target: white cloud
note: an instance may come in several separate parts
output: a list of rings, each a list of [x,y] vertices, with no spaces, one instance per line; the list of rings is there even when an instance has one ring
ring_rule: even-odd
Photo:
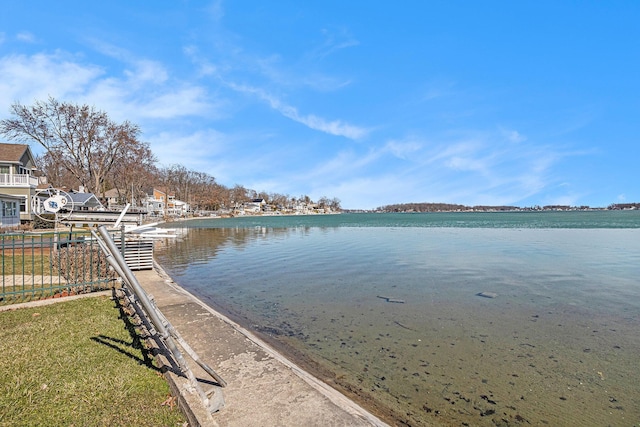
[[[523,135],[518,132],[519,131],[513,130],[501,129],[500,131],[506,140],[512,143],[518,143],[526,141],[527,138]]]
[[[210,164],[211,158],[220,154],[224,149],[225,144],[228,142],[228,137],[224,134],[213,129],[201,130],[188,134],[181,133],[176,131],[164,131],[154,135],[149,135],[154,154],[157,156],[159,163],[166,166],[174,164],[181,164],[188,168],[204,171]]]
[[[420,142],[409,140],[411,141],[404,141],[390,140],[385,145],[385,149],[391,153],[396,157],[401,159],[405,159],[409,158],[412,154],[418,151],[422,148],[422,144]]]
[[[21,32],[16,35],[16,39],[19,41],[27,43],[34,43],[36,40],[35,36],[32,33],[28,32]]]
[[[168,74],[164,66],[155,61],[147,60],[138,60],[132,62],[133,70],[125,70],[124,73],[129,83],[139,85],[143,85],[148,83],[155,84],[164,84],[168,79]]]
[[[487,173],[488,166],[485,160],[486,159],[465,157],[454,156],[450,158],[445,162],[447,167],[460,171],[471,171],[483,173]]]
[[[275,110],[284,116],[294,121],[302,124],[312,129],[336,136],[341,136],[355,140],[363,138],[370,132],[367,129],[346,123],[340,120],[329,121],[313,114],[307,115],[301,115],[295,107],[286,104],[282,102],[274,96],[269,94],[262,89],[245,85],[240,85],[233,83],[226,83],[229,87],[239,92],[254,95],[266,102]]]
[[[353,37],[347,29],[343,28],[337,30],[323,29],[322,32],[324,39],[321,45],[314,49],[311,53],[311,57],[315,59],[322,59],[340,50],[359,45],[359,41],[354,37]]]
[[[478,139],[464,139],[459,141],[456,140],[448,143],[441,143],[430,148],[427,153],[427,163],[437,163],[446,162],[455,157],[470,157],[479,151],[482,145],[481,141]]]
[[[550,146],[542,146],[531,143],[526,145],[513,145],[504,141],[502,132],[475,132],[456,138],[448,137],[446,142],[434,143],[425,138],[409,138],[405,140],[389,140],[382,149],[374,149],[361,158],[368,160],[357,163],[358,157],[352,152],[346,152],[314,170],[320,176],[325,175],[323,182],[342,200],[361,201],[349,207],[374,207],[386,204],[413,201],[433,201],[474,205],[481,204],[494,205],[519,204],[519,202],[548,190],[557,183],[553,168],[565,157],[584,153],[567,153]],[[556,200],[571,201],[578,200],[578,195],[560,195]],[[374,183],[374,190],[358,187],[357,183]],[[386,155],[393,155],[396,160],[392,163]],[[314,179],[315,174],[304,179]],[[431,135],[430,139],[441,139]]]
[[[317,130],[337,136],[343,136],[347,138],[356,140],[365,137],[368,132],[366,129],[346,123],[340,120],[328,121],[320,117],[314,115],[300,116],[296,110],[292,108],[287,108],[282,113],[287,117],[293,120],[304,124],[312,129]]]
[[[91,64],[85,64],[75,57],[61,52],[51,54],[39,53],[31,56],[21,55],[11,55],[0,58],[0,104],[9,105],[16,101],[26,104],[52,97],[64,100],[92,105],[101,110],[106,111],[116,119],[135,121],[142,118],[160,118],[167,119],[195,115],[217,117],[216,104],[209,101],[208,92],[204,87],[171,79],[166,69],[159,62],[141,59],[128,64],[131,68],[123,69],[121,77],[113,76],[106,78],[104,68]]]
[[[380,150],[370,150],[364,154],[359,154],[351,150],[344,150],[339,152],[329,160],[317,164],[301,179],[311,182],[315,181],[319,179],[326,180],[336,180],[346,178],[363,173],[367,173],[366,167],[378,160],[383,152]]]
[[[31,56],[23,55],[9,55],[0,58],[0,105],[8,106],[17,101],[27,105],[36,100],[43,100],[51,96],[62,99],[74,98],[86,90],[87,86],[103,75],[104,71],[99,66],[82,64],[74,61],[74,58],[59,52],[52,54],[36,54]]]
[[[183,46],[183,52],[188,59],[198,68],[198,73],[200,77],[209,76],[216,76],[218,71],[218,67],[214,64],[210,62],[201,55],[199,50],[197,46],[193,45]]]

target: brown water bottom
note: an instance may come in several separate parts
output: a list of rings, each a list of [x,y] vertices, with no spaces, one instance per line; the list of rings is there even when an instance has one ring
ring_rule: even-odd
[[[498,303],[499,298],[478,298],[473,303],[435,302],[429,306],[407,303],[392,303],[378,297],[347,308],[338,303],[318,304],[298,312],[293,304],[282,310],[273,303],[272,317],[249,326],[302,367],[347,395],[392,425],[405,426],[449,426],[576,425],[640,425],[640,393],[636,372],[640,351],[639,321],[636,312],[627,317],[599,315],[575,306],[549,304],[541,308]]]

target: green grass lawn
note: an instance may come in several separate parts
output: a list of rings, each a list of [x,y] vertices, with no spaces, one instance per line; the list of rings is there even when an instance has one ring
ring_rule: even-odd
[[[2,275],[50,275],[57,274],[58,270],[53,266],[50,265],[50,254],[16,254],[6,253],[1,255],[0,256],[0,269]]]
[[[155,366],[146,360],[140,345],[131,336],[114,301],[107,297],[92,297],[35,308],[28,308],[0,313],[0,364],[2,371],[0,378],[0,426],[183,426],[187,420],[177,407],[163,405],[169,395],[168,385]]]

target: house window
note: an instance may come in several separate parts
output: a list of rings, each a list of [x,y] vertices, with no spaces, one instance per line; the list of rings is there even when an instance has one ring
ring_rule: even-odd
[[[3,210],[2,208],[3,216],[6,217],[15,217],[17,212],[16,210],[17,210],[16,202],[6,202],[6,201],[2,203],[3,205]]]
[[[26,209],[27,197],[25,196],[23,200],[20,201],[20,205],[19,209],[21,213],[26,213]]]
[[[0,165],[0,173],[3,174],[9,174],[10,172],[10,166],[4,165]]]

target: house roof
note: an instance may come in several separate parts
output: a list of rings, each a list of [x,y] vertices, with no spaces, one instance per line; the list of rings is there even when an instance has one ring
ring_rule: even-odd
[[[104,197],[110,198],[111,197],[118,197],[120,196],[119,191],[117,188],[113,188],[104,192]]]
[[[66,197],[72,204],[72,206],[87,206],[89,207],[102,206],[102,205],[97,198],[93,193],[87,193],[72,192],[68,193]]]
[[[27,150],[31,151],[30,150],[28,145],[24,144],[20,144],[0,143],[0,161],[9,162],[14,162],[19,163]]]

